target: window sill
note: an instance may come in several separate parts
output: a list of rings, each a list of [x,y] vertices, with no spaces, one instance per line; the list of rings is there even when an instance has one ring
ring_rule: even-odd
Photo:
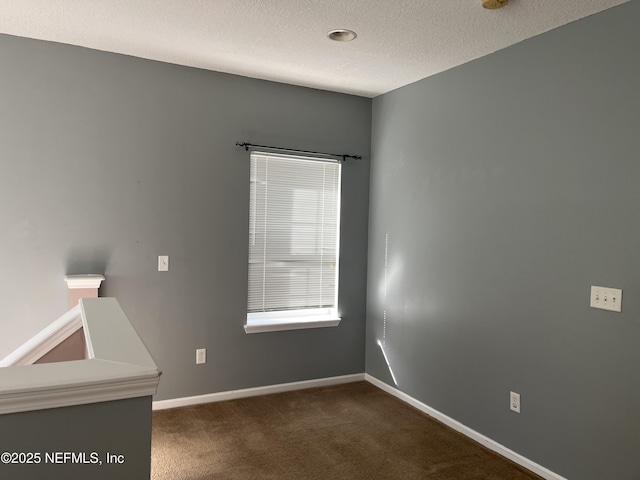
[[[245,333],[249,334],[279,331],[304,329],[330,327],[338,326],[341,321],[340,317],[326,316],[315,316],[310,318],[298,317],[283,319],[253,320],[244,325]]]

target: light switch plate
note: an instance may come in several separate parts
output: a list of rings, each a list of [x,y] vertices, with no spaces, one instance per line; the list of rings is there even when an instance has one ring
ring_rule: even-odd
[[[165,255],[162,255],[158,257],[158,271],[169,271],[169,256]]]
[[[622,290],[618,289],[598,286],[591,286],[590,305],[591,307],[610,311],[621,312],[622,298]]]

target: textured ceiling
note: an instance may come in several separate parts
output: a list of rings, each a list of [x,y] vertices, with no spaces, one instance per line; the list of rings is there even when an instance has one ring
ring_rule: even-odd
[[[378,95],[477,58],[554,28],[623,3],[629,0],[511,0],[507,6],[498,10],[484,10],[479,0],[104,0],[0,0],[0,33],[59,42],[178,64],[371,97]],[[358,38],[351,42],[332,42],[326,38],[327,31],[345,27],[357,32]]]

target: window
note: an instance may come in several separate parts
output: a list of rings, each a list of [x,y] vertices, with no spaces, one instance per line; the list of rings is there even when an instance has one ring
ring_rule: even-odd
[[[250,162],[250,199],[248,289],[247,333],[290,329],[335,326],[340,320],[337,315],[338,267],[341,167],[339,161],[266,153],[252,152]]]

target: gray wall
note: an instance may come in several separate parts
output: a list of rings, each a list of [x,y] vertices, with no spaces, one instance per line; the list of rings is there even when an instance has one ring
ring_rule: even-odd
[[[640,54],[640,1],[635,1],[574,23],[473,62],[376,98],[373,107],[366,372],[393,385],[377,341],[385,336],[383,312],[387,311],[385,350],[401,390],[513,450],[570,479],[640,479],[640,344]],[[619,314],[589,308],[590,284],[623,288],[623,312]],[[522,414],[511,413],[508,407],[509,390],[521,393]],[[385,235],[389,236],[386,297],[384,293]]]
[[[3,310],[0,358],[66,311],[67,295],[64,274],[104,273],[107,278],[100,295],[116,297],[163,372],[156,400],[361,372],[364,368],[364,355],[371,100],[177,66],[47,42],[0,35],[0,224],[4,233],[0,237],[0,296]],[[260,144],[364,155],[364,161],[345,163],[343,174],[342,252],[339,300],[343,321],[338,328],[245,335],[243,328],[246,312],[248,236],[249,170],[248,153],[234,145],[239,140]],[[170,272],[157,273],[157,255],[170,255]],[[208,348],[208,364],[195,366],[195,348]]]
[[[127,479],[149,479],[151,458],[151,396],[130,399],[35,411],[0,415],[0,452],[35,454],[24,458],[33,462],[24,464],[0,462],[0,479],[5,480],[15,479],[28,480],[55,479],[82,480],[90,478],[98,480]],[[69,452],[85,455],[74,462],[63,457],[55,456],[56,452]],[[107,463],[107,452],[121,457],[125,463]]]

